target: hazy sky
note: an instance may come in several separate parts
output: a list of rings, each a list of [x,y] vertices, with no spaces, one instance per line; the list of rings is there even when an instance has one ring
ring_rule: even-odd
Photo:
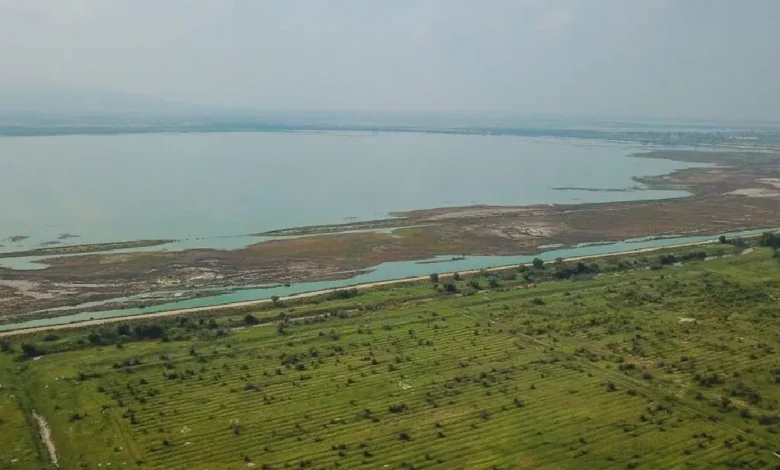
[[[0,0],[0,83],[26,83],[43,80],[82,87],[124,91],[196,103],[278,109],[489,111],[528,113],[677,117],[780,118],[780,0],[275,0]]]

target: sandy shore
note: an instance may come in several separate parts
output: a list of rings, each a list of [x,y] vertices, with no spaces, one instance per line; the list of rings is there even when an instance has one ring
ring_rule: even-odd
[[[185,308],[144,314],[130,315],[88,320],[77,322],[11,330],[5,331],[0,331],[0,337],[7,337],[21,334],[63,329],[96,326],[122,321],[150,319],[228,309],[256,306],[271,303],[272,299],[258,299],[210,306]],[[336,291],[354,288],[360,290],[365,290],[377,287],[404,283],[428,281],[430,276],[416,277],[374,282],[308,292],[280,298],[281,301],[321,296],[330,294]],[[709,244],[717,241],[717,239],[659,247],[651,247],[605,254],[565,258],[565,262],[576,262],[586,260],[644,253],[679,248]],[[492,267],[483,271],[492,272],[516,268],[517,264]],[[439,273],[439,279],[445,279],[451,277],[455,272]],[[484,270],[469,270],[458,272],[466,275],[479,273]],[[528,262],[525,266],[531,266]]]

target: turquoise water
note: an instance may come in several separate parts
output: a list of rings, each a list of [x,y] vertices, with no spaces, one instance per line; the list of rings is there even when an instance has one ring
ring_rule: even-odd
[[[632,176],[660,174],[695,165],[662,160],[625,158],[641,148],[634,145],[565,139],[401,133],[290,133],[234,133],[32,137],[0,138],[0,246],[0,251],[31,250],[68,232],[81,237],[61,240],[62,245],[159,238],[182,240],[167,249],[186,247],[236,248],[252,242],[251,237],[236,237],[273,229],[381,218],[393,211],[476,204],[513,204],[592,202],[677,197],[686,193],[677,191],[643,191],[621,192],[559,191],[553,187],[634,188]],[[15,244],[6,239],[17,234],[31,237]]]
[[[110,252],[173,251],[195,248],[235,249],[269,239],[248,234],[282,228],[384,218],[391,212],[426,208],[480,204],[510,205],[595,202],[682,197],[686,192],[635,190],[634,176],[662,174],[696,165],[662,160],[627,158],[631,153],[646,150],[635,145],[595,141],[521,137],[400,133],[288,133],[143,134],[139,135],[31,137],[0,138],[0,246],[0,252],[32,249],[56,240],[63,245],[161,238],[177,240],[162,246],[114,250]],[[435,265],[416,262],[385,263],[347,280],[296,284],[289,287],[261,287],[140,309],[109,310],[0,326],[0,330],[251,300],[412,276],[529,262],[533,257],[473,257],[455,261],[444,255]],[[546,251],[542,259],[596,254],[707,239],[706,237],[599,244]],[[0,259],[0,266],[16,269],[42,269],[46,256]],[[553,189],[557,187],[627,189],[607,192]],[[26,235],[28,239],[11,243],[9,236]],[[73,238],[61,238],[62,233],[79,235]],[[110,301],[93,304],[110,306]]]
[[[311,237],[317,234],[301,235],[278,237],[256,236],[248,235],[223,237],[201,238],[182,239],[159,245],[135,248],[123,248],[96,252],[104,254],[115,254],[145,252],[173,252],[206,247],[218,250],[230,250],[239,249],[255,243],[272,240]],[[26,256],[6,258],[0,258],[0,267],[18,270],[27,270],[44,269],[49,266],[42,261],[54,257],[54,255],[42,255],[38,256]],[[391,233],[394,228],[381,228],[379,229],[343,231],[339,233]],[[82,254],[64,254],[55,256],[59,257],[82,256]]]
[[[81,313],[51,318],[33,320],[14,324],[0,325],[0,331],[69,323],[93,319],[107,318],[157,312],[176,309],[210,306],[250,300],[270,298],[275,295],[281,297],[318,290],[347,287],[358,284],[410,277],[425,276],[433,272],[448,272],[474,270],[497,266],[530,263],[536,256],[548,262],[562,256],[563,258],[613,253],[652,247],[660,247],[714,240],[718,236],[696,236],[694,237],[662,238],[650,240],[632,241],[576,247],[547,251],[535,256],[474,256],[459,260],[451,260],[452,256],[441,256],[433,259],[441,262],[434,264],[425,264],[418,262],[392,262],[380,264],[368,272],[348,279],[331,281],[299,283],[288,286],[239,290],[234,292],[141,308],[120,309]],[[730,237],[762,233],[764,229],[724,234]]]

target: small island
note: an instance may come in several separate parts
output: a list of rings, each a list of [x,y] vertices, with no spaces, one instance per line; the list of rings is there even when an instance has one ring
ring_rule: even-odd
[[[110,250],[132,248],[138,248],[162,245],[174,241],[172,240],[139,240],[135,241],[115,242],[66,246],[49,246],[28,250],[4,253],[0,253],[0,258],[12,258],[32,256],[65,255],[72,254],[81,254],[101,252]],[[51,245],[61,243],[56,241],[45,243]]]

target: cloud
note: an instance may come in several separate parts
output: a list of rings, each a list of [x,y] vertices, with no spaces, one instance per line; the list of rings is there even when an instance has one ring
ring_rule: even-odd
[[[545,11],[536,23],[536,29],[539,31],[550,32],[561,31],[567,28],[572,22],[574,14],[573,8],[556,7]]]
[[[664,10],[670,7],[671,5],[670,6],[671,1],[669,0],[647,0],[647,5],[651,8],[657,10]]]
[[[11,19],[15,16],[20,19],[60,24],[75,24],[90,21],[99,13],[104,4],[98,0],[12,0],[0,0],[0,11],[7,19]]]
[[[727,0],[491,0],[489,8],[470,0],[387,1],[383,0],[293,1],[209,0],[0,0],[0,85],[43,81],[81,89],[116,90],[185,102],[264,109],[471,110],[578,114],[776,116],[780,107],[780,61],[771,59],[778,57],[780,0],[750,0],[751,7]]]

